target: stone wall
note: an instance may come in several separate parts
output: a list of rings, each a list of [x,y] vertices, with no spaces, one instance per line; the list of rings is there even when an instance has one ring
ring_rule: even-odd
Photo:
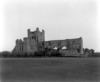
[[[45,31],[43,29],[41,33],[39,30],[39,28],[36,28],[36,31],[30,31],[30,29],[27,30],[28,34],[27,32],[28,36],[28,37],[31,41],[33,39],[37,41],[38,42],[46,41],[45,40]]]
[[[45,41],[44,44],[44,48],[54,49],[55,47],[59,49],[59,50],[63,48],[64,47],[66,47],[68,51],[69,50],[78,50],[81,54],[83,49],[81,51],[82,45],[82,38],[80,37],[81,38],[72,39],[58,40]]]
[[[35,53],[33,52],[38,51],[38,48],[39,44],[38,46],[39,42],[44,42],[45,40],[45,32],[43,29],[41,33],[39,30],[39,28],[36,28],[36,31],[31,31],[29,28],[27,31],[27,36],[29,36],[22,39],[24,40],[19,39],[21,40],[17,39],[16,42],[16,44],[14,50],[13,48],[13,52],[18,53]]]
[[[16,41],[16,45],[14,49],[13,48],[13,52],[23,53],[21,52],[26,53],[32,53],[30,52],[34,53],[35,51],[44,50],[47,48],[53,50],[51,49],[58,48],[56,49],[60,50],[60,52],[64,52],[68,54],[69,53],[74,53],[72,54],[78,53],[83,54],[83,41],[81,37],[79,38],[71,39],[59,40],[55,40],[45,41],[45,32],[43,29],[42,32],[38,30],[40,29],[38,28],[36,28],[36,31],[31,31],[29,28],[27,31],[27,36],[29,36],[22,39],[24,40],[19,39],[21,40],[17,39]],[[66,47],[66,49],[64,50],[61,48]]]

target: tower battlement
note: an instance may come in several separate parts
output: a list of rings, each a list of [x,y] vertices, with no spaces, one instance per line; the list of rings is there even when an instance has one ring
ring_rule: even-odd
[[[36,28],[36,31],[32,31],[29,29],[27,30],[28,34],[27,32],[28,36],[28,38],[31,40],[32,39],[36,40],[38,42],[45,41],[45,36],[44,35],[45,31],[43,29],[42,32],[38,30],[40,29],[38,28]]]
[[[31,31],[29,28],[27,31],[27,37],[25,37],[24,36],[23,41],[21,39],[17,39],[16,41],[16,45],[13,51],[13,52],[17,53],[15,52],[21,53],[19,52],[28,53],[33,53],[40,50],[45,50],[46,49],[53,50],[55,47],[59,49],[58,50],[62,53],[64,53],[68,55],[68,53],[75,54],[75,53],[79,54],[83,54],[83,41],[82,37],[73,39],[58,40],[45,41],[45,32],[43,29],[42,32],[38,29],[40,28],[36,28],[36,30],[35,31]],[[64,52],[63,47],[66,47],[66,49]]]

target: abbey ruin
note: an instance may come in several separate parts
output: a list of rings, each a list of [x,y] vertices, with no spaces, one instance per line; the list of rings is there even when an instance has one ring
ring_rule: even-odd
[[[38,28],[36,28],[36,31],[31,31],[29,28],[27,31],[27,37],[24,37],[23,40],[19,39],[16,40],[16,44],[12,52],[15,53],[27,53],[27,54],[36,52],[45,50],[47,49],[52,50],[56,49],[54,50],[59,50],[60,53],[66,56],[73,55],[79,56],[79,55],[83,54],[83,42],[82,37],[73,39],[56,40],[45,41],[45,32],[43,29],[42,32],[38,30],[40,29]]]

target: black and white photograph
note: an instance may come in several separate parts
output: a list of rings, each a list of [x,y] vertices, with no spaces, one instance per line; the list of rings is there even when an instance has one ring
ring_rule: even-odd
[[[100,28],[100,1],[98,0],[0,0],[0,82],[100,82]]]

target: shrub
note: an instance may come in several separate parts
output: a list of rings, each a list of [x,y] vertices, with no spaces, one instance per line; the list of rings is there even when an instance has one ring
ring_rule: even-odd
[[[47,54],[44,55],[51,57],[61,57],[63,55],[56,50],[52,50],[45,53]]]
[[[45,52],[43,51],[37,51],[39,52],[34,52],[34,56],[36,57],[40,57],[45,56]]]
[[[0,53],[0,56],[3,57],[11,57],[12,56],[11,52],[7,51],[4,51]]]

